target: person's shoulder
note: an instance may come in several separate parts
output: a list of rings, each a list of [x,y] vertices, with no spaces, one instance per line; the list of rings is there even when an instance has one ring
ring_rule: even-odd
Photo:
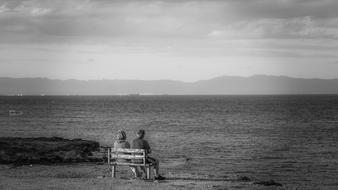
[[[143,142],[148,150],[149,148],[150,150],[150,146],[147,140],[143,140]]]
[[[130,145],[128,141],[115,141],[114,144],[114,148],[130,148]]]

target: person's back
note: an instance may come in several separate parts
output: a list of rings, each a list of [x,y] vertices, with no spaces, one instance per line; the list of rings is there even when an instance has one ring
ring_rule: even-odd
[[[114,143],[114,148],[130,148],[130,146],[129,142],[128,142],[124,140],[116,140]]]
[[[132,143],[132,149],[144,149],[146,154],[148,154],[150,151],[150,147],[147,141],[143,139],[139,138],[137,138],[133,140]],[[134,163],[141,163],[143,162],[141,158],[140,160],[134,160]]]
[[[148,152],[149,154],[150,147],[147,141],[143,139],[139,138],[137,138],[133,140],[132,143],[132,148],[135,149],[145,149],[147,154]]]

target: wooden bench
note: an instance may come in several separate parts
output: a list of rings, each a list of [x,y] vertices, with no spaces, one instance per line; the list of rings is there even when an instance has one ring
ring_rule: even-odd
[[[108,148],[108,152],[107,156],[108,164],[112,169],[112,175],[111,175],[114,179],[116,176],[116,169],[118,165],[125,166],[142,166],[146,168],[146,178],[150,180],[150,169],[153,164],[151,163],[147,163],[146,161],[147,155],[144,149],[134,149],[112,148]]]

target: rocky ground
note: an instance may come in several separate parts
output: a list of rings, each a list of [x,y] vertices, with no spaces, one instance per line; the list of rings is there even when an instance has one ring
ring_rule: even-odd
[[[0,164],[14,164],[18,165],[23,164],[35,164],[64,163],[84,162],[89,161],[96,161],[92,156],[94,151],[98,151],[100,146],[98,142],[79,139],[75,139],[71,140],[57,137],[45,138],[47,137],[33,138],[22,138],[8,137],[0,138]]]

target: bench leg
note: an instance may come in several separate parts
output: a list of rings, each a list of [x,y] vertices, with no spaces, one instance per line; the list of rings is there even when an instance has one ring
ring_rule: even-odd
[[[146,178],[149,179],[150,179],[150,166],[146,167]]]
[[[112,174],[111,174],[114,179],[116,176],[116,166],[114,163],[112,166]]]
[[[107,162],[109,166],[110,164],[110,160],[111,150],[112,149],[108,148],[107,155]]]

